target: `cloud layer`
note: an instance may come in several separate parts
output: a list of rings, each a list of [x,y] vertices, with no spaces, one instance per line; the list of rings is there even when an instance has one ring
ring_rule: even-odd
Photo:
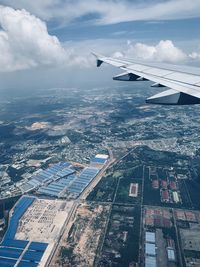
[[[2,29],[0,32],[0,51],[1,55],[0,60],[0,71],[12,71],[17,70],[26,69],[40,65],[50,65],[54,64],[61,63],[66,56],[66,52],[62,47],[57,37],[49,35],[47,29],[46,24],[36,17],[24,10],[15,10],[11,8],[7,7],[0,6],[0,25]]]
[[[163,62],[177,63],[178,62],[186,61],[188,57],[182,50],[175,46],[171,40],[161,40],[158,44],[154,46],[141,43],[132,44],[131,42],[128,42],[128,49],[123,53],[125,57],[131,57],[145,60]]]
[[[178,19],[195,17],[199,17],[200,1],[196,0],[156,0],[137,1],[125,0],[89,0],[85,1],[79,0],[74,1],[70,0],[36,0],[32,1],[22,0],[15,1],[11,0],[0,0],[1,4],[9,5],[15,8],[23,8],[45,20],[57,19],[66,24],[87,15],[96,14],[96,19],[94,15],[93,22],[97,24],[113,24],[122,22],[142,20],[155,20]]]
[[[122,56],[154,61],[177,63],[189,60],[189,59],[198,60],[200,59],[200,52],[194,52],[188,55],[179,48],[175,46],[171,40],[161,40],[157,45],[149,45],[142,43],[137,43],[133,44],[129,41],[126,47],[122,48],[122,40],[117,42],[114,40],[89,40],[86,42],[68,42],[64,44],[61,43],[56,36],[51,36],[48,32],[47,27],[45,22],[23,9],[19,11],[9,7],[0,6],[0,24],[1,28],[0,33],[0,51],[1,55],[0,60],[0,72],[8,72],[28,69],[40,66],[59,66],[67,67],[75,66],[82,67],[94,66],[94,59],[91,55],[91,51],[94,51],[110,55],[111,51],[119,51],[113,55],[118,57]]]

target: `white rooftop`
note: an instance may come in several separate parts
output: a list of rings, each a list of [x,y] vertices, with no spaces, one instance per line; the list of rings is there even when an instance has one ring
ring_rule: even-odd
[[[105,154],[97,154],[95,157],[95,158],[108,159],[109,156]]]
[[[149,255],[155,256],[156,254],[156,249],[155,244],[150,243],[146,243],[145,246],[145,252],[148,256]]]
[[[145,266],[148,267],[156,267],[157,266],[156,262],[156,258],[152,256],[146,256],[145,261]]]
[[[168,259],[174,261],[175,261],[175,254],[173,249],[167,249]]]
[[[145,235],[145,240],[146,242],[155,243],[155,233],[153,232],[146,232]]]

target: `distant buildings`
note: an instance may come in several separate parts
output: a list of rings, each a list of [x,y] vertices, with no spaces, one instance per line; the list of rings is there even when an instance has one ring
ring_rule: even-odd
[[[33,190],[40,188],[40,187],[49,183],[53,181],[57,181],[59,179],[67,176],[74,173],[75,171],[69,167],[71,167],[71,164],[67,162],[63,162],[65,163],[58,163],[44,170],[41,170],[39,171],[31,177],[31,179],[19,186],[23,194]]]
[[[148,226],[156,227],[167,228],[171,228],[172,224],[172,216],[171,212],[167,209],[155,208],[146,208],[145,211],[145,225]]]
[[[161,229],[154,228],[154,230],[149,231],[147,230],[145,231],[144,244],[145,267],[158,267],[162,266],[166,267],[170,266],[170,262],[174,262],[176,261],[175,252],[175,245],[173,240],[171,239],[167,239],[165,238]],[[172,266],[176,266],[177,265],[172,265]]]
[[[167,174],[165,178],[162,177],[159,179],[157,168],[150,166],[149,169],[150,175],[149,173],[149,178],[151,181],[151,183],[152,189],[156,190],[160,189],[160,196],[161,202],[168,203],[180,204],[182,201],[180,195],[180,193],[178,187],[178,183],[177,178],[173,170],[173,173],[172,170],[168,169],[166,172]]]
[[[70,163],[67,162],[55,164],[45,170],[41,170],[31,177],[28,181],[24,183],[19,185],[22,192],[25,193],[32,191],[34,191],[38,194],[45,195],[52,197],[61,198],[65,198],[69,197],[76,198],[87,186],[96,176],[100,170],[108,160],[109,156],[102,154],[97,154],[91,161],[90,166],[86,167],[78,174]]]
[[[170,248],[167,248],[167,252],[168,260],[171,261],[175,261],[175,254],[174,249]]]
[[[175,214],[176,220],[181,221],[185,221],[193,223],[198,223],[196,222],[200,221],[200,219],[195,212],[186,210],[175,210]]]
[[[175,181],[170,181],[170,189],[173,190],[177,190],[177,185]]]
[[[145,266],[155,267],[157,266],[156,261],[156,247],[155,243],[156,241],[155,236],[155,232],[151,232],[147,231],[145,233]]]
[[[90,164],[91,166],[95,165],[94,166],[98,165],[96,166],[100,165],[104,165],[107,161],[109,157],[108,155],[102,154],[98,154],[92,159],[91,159]]]

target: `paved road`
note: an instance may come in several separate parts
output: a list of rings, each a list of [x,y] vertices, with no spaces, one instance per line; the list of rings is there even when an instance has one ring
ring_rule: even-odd
[[[178,230],[176,222],[176,218],[175,215],[174,210],[172,207],[172,212],[174,221],[174,225],[176,233],[176,238],[178,250],[178,254],[179,262],[180,266],[184,266],[183,264],[182,255],[182,251],[181,249],[179,235]]]

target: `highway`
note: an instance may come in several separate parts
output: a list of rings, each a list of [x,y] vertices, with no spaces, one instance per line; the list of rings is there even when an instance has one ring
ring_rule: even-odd
[[[176,221],[175,213],[174,212],[174,208],[172,208],[172,212],[173,216],[174,224],[176,234],[176,238],[178,251],[178,257],[180,266],[184,266],[183,264],[182,255],[182,251],[180,245],[180,240],[181,240],[177,226]]]

